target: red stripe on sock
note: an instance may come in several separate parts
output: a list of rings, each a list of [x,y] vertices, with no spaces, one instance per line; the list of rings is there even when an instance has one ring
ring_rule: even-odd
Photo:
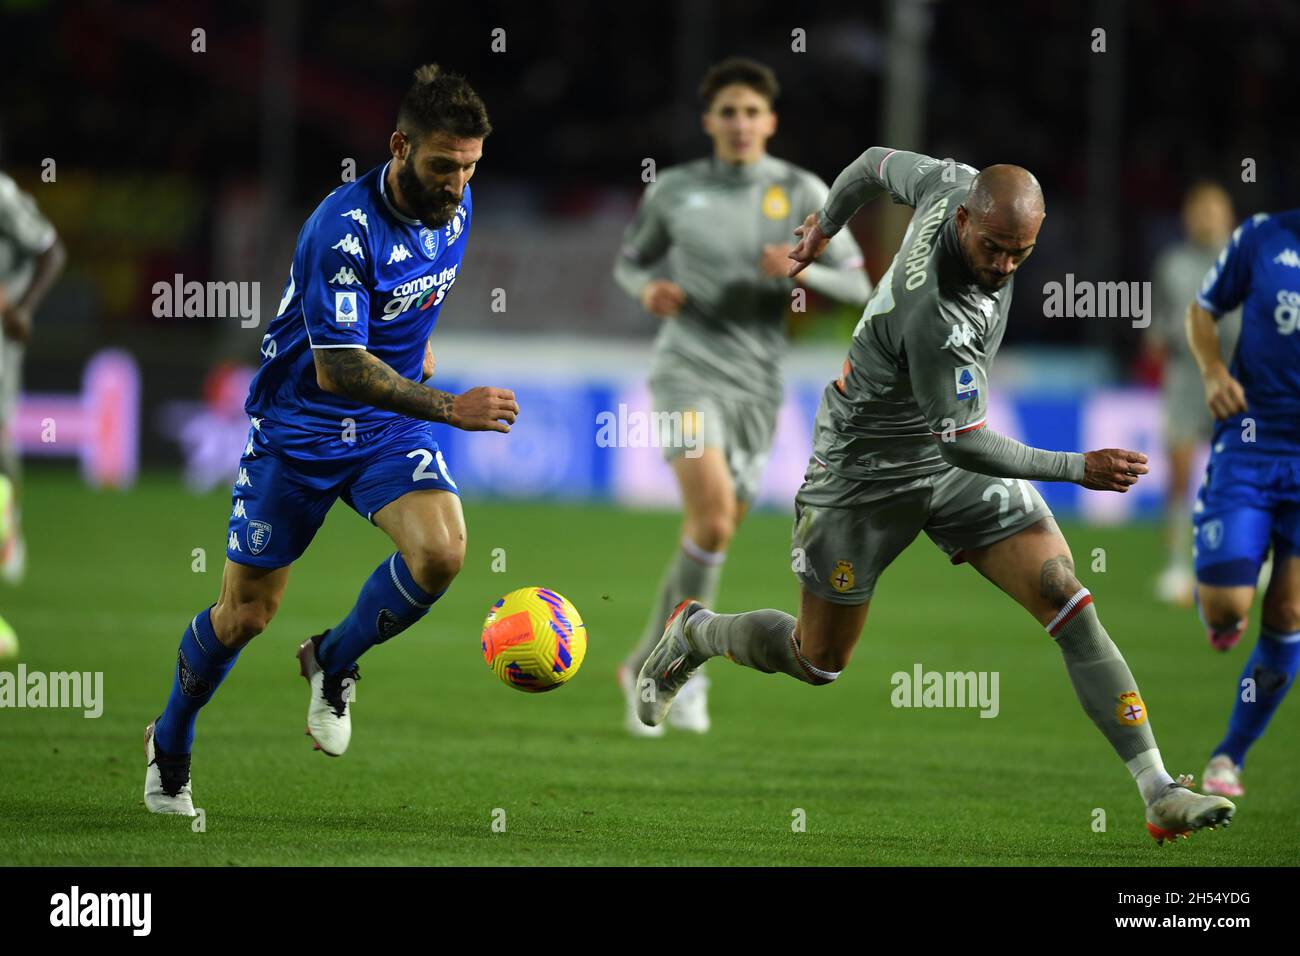
[[[1053,637],[1081,611],[1085,607],[1093,603],[1091,594],[1089,593],[1083,597],[1055,627],[1049,631]]]

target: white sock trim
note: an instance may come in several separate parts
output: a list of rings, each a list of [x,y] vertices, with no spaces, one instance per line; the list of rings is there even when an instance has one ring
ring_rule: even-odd
[[[1168,785],[1175,782],[1164,766],[1158,748],[1153,748],[1139,754],[1125,763],[1136,783],[1145,802],[1149,803],[1162,794]]]
[[[1052,632],[1074,609],[1084,598],[1090,595],[1089,589],[1081,587],[1067,602],[1053,619],[1046,626],[1047,631]]]
[[[683,536],[681,540],[682,550],[690,557],[700,563],[710,566],[719,566],[725,561],[726,551],[713,552],[707,551],[697,545],[688,536]]]
[[[1265,626],[1261,626],[1261,637],[1265,636],[1274,641],[1279,643],[1288,644],[1300,642],[1300,631],[1289,633],[1284,633]]]
[[[794,655],[802,668],[811,675],[819,679],[829,682],[836,680],[843,671],[826,671],[815,666],[803,656],[800,649],[794,640],[793,634],[791,634],[790,641]]]

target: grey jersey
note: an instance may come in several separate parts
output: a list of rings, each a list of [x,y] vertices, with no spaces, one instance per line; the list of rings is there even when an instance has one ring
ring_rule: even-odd
[[[983,428],[988,401],[989,370],[1004,335],[1014,279],[996,291],[986,291],[974,282],[958,247],[954,215],[976,173],[974,168],[909,152],[873,146],[839,176],[819,220],[823,231],[833,235],[864,202],[883,191],[916,210],[898,251],[856,329],[840,379],[826,387],[814,426],[814,456],[834,473],[856,480],[907,478],[937,472],[956,464],[969,470],[1009,477],[1077,480],[1083,476],[1083,456],[1032,449]]]
[[[724,395],[778,401],[781,394],[780,359],[786,347],[785,322],[795,281],[764,276],[759,265],[764,244],[793,244],[793,229],[824,202],[829,187],[814,174],[768,155],[753,165],[731,165],[710,157],[663,170],[645,192],[633,222],[629,225],[615,269],[615,279],[634,298],[656,274],[655,264],[666,265],[666,276],[683,288],[687,300],[676,317],[662,321],[653,349],[651,376],[682,373],[705,380]],[[821,285],[810,277],[808,285],[838,298],[865,303],[870,290],[858,245],[847,232],[834,240],[822,258]]]
[[[1188,306],[1195,298],[1208,271],[1214,266],[1220,247],[1203,247],[1185,240],[1166,247],[1159,255],[1153,267],[1152,299],[1154,316],[1149,333],[1167,348],[1169,361],[1195,366],[1185,330],[1185,317]],[[1221,354],[1225,362],[1230,361],[1240,331],[1241,311],[1237,309],[1216,321]]]
[[[0,172],[0,284],[12,303],[24,294],[34,272],[36,257],[48,250],[55,243],[56,235],[54,227],[40,212],[31,196],[21,191],[9,176]]]

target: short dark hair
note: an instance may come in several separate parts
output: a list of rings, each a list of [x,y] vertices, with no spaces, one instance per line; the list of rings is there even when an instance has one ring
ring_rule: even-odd
[[[704,76],[699,88],[699,95],[706,109],[710,108],[717,93],[726,86],[739,84],[749,87],[765,98],[771,107],[779,93],[779,85],[773,71],[765,65],[754,60],[741,57],[730,57],[710,67]]]
[[[484,138],[492,131],[485,105],[462,75],[442,69],[438,64],[426,64],[415,70],[413,83],[402,98],[397,117],[397,128],[411,138],[419,138],[430,132],[445,132],[460,138]]]

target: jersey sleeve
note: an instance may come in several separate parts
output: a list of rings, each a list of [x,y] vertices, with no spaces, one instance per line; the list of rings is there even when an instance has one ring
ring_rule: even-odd
[[[10,177],[0,174],[0,233],[8,237],[23,251],[32,256],[41,255],[53,246],[57,237],[56,229],[41,213],[32,197],[22,191]]]
[[[976,430],[985,424],[988,396],[987,360],[973,326],[964,317],[945,308],[941,300],[936,299],[935,306],[912,319],[904,331],[904,344],[915,399],[934,436],[952,436]]]
[[[1268,215],[1261,214],[1237,227],[1228,243],[1206,275],[1196,298],[1196,303],[1213,315],[1216,319],[1233,310],[1243,302],[1249,292],[1251,275],[1251,265],[1256,229]]]
[[[940,182],[946,162],[923,154],[879,146],[868,149],[840,173],[831,187],[829,195],[819,215],[819,226],[825,235],[834,236],[863,205],[883,192],[888,192],[896,203],[917,207],[935,183]],[[973,175],[972,167],[953,163],[952,167]]]
[[[641,290],[652,277],[654,264],[665,255],[670,244],[670,238],[663,214],[663,177],[650,184],[643,195],[633,219],[625,231],[614,271],[615,279],[628,295],[637,298]]]
[[[373,266],[368,241],[368,226],[364,212],[354,211],[358,215],[326,213],[320,223],[315,224],[303,250],[301,274],[304,285],[302,307],[311,348],[366,348],[368,341],[369,292],[372,285]]]

